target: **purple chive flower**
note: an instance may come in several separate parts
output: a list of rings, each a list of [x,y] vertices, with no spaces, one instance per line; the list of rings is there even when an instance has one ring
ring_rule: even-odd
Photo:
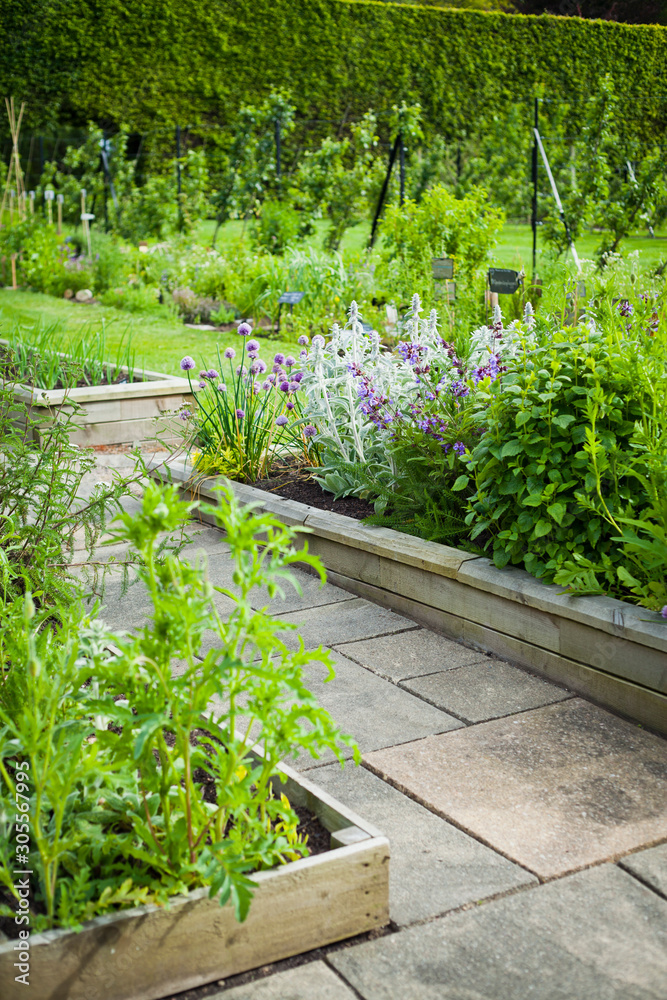
[[[284,362],[287,367],[293,367],[296,363],[296,362],[295,358],[290,355],[286,357],[285,362]]]
[[[288,382],[286,381],[282,381],[279,386],[280,390],[281,391],[285,393],[289,392],[290,387]]]
[[[198,384],[198,387],[201,389],[206,388],[206,382],[200,380]]]
[[[192,370],[195,366],[195,362],[193,358],[189,356],[185,356],[180,362],[180,366],[182,370],[187,371]]]
[[[246,346],[248,351],[259,351],[260,345],[258,341],[254,339],[248,341]]]
[[[236,375],[242,377],[246,376],[247,374],[247,370],[246,366],[237,366],[236,371]]]
[[[281,353],[277,353],[274,357],[274,361],[277,365],[281,365],[285,364],[285,356]]]
[[[288,423],[288,419],[285,415],[281,415],[277,417],[276,421],[276,425],[280,427],[284,426]]]
[[[222,392],[226,392],[227,388],[225,384],[220,382],[217,386],[218,391]]]
[[[304,374],[303,372],[299,371],[291,373],[291,377],[294,382],[300,383],[303,378]]]
[[[267,370],[267,366],[265,362],[261,359],[256,359],[253,363],[252,368],[253,372],[260,374],[264,374]]]
[[[290,381],[289,384],[289,388],[290,392],[294,392],[298,391],[299,387],[299,382],[297,381]]]
[[[667,619],[667,605],[666,605],[661,609],[660,614],[663,619]]]
[[[243,337],[250,336],[252,332],[252,328],[250,326],[247,322],[243,322],[239,324],[237,331],[238,334]]]
[[[199,375],[200,379],[206,379],[208,376],[208,372],[209,371],[205,370],[204,371],[200,371]]]
[[[293,410],[295,405],[293,402],[289,401],[286,404],[286,408],[289,410]]]
[[[211,368],[205,373],[205,377],[211,380],[215,380],[219,378],[219,373],[215,369]]]
[[[297,343],[301,346],[303,347],[307,346],[309,342],[309,338],[305,335],[301,335],[298,339]]]
[[[258,355],[258,351],[247,351],[247,355],[249,359],[253,360],[257,359]]]
[[[236,355],[235,349],[229,346],[224,352],[224,357],[229,360],[233,359]]]
[[[239,408],[235,412],[236,416],[238,420],[242,420],[245,416],[245,412],[244,410]]]
[[[262,390],[267,391],[272,387],[272,383],[268,378],[262,385]]]
[[[307,437],[314,437],[317,432],[316,428],[312,425],[306,425],[303,430],[304,435]]]

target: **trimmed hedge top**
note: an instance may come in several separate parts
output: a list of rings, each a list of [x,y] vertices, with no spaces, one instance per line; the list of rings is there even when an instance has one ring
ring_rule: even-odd
[[[451,137],[477,133],[492,114],[504,114],[511,103],[529,103],[538,91],[555,101],[584,101],[604,74],[612,73],[639,129],[661,129],[667,117],[667,28],[548,16],[535,17],[383,3],[367,0],[139,0],[0,0],[0,84],[2,92],[28,101],[27,127],[83,122],[92,118],[105,125],[123,121],[140,131],[163,125],[229,124],[240,104],[260,101],[273,87],[289,90],[303,117],[322,119],[358,118],[371,105],[382,115],[400,100],[421,102],[428,126]]]

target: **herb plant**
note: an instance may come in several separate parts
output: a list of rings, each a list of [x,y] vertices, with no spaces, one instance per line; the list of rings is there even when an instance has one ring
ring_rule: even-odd
[[[190,564],[174,555],[159,557],[159,536],[182,527],[194,506],[178,500],[175,487],[147,484],[140,513],[122,513],[111,541],[129,544],[138,558],[140,580],[150,597],[153,617],[134,634],[113,635],[85,619],[62,624],[55,633],[35,630],[32,597],[19,598],[2,611],[0,717],[0,825],[13,816],[17,761],[29,763],[32,841],[29,862],[36,883],[32,927],[77,927],[89,917],[148,902],[167,904],[170,897],[203,885],[224,904],[231,896],[238,920],[246,917],[254,888],[251,873],[307,854],[307,844],[297,831],[297,818],[280,789],[279,761],[300,751],[317,756],[326,748],[343,762],[343,746],[350,743],[306,688],[304,672],[315,660],[334,669],[327,651],[289,650],[280,635],[291,625],[251,606],[252,589],[265,586],[270,598],[294,582],[289,566],[306,561],[324,578],[320,563],[305,548],[295,549],[296,530],[239,507],[231,491],[220,490],[220,504],[206,509],[226,532],[233,575],[233,588],[213,588],[204,562]],[[8,835],[0,837],[0,882],[4,887],[3,914],[11,915],[16,902]],[[216,589],[234,602],[232,613],[223,619],[215,605]],[[24,712],[12,711],[18,692],[26,699]]]

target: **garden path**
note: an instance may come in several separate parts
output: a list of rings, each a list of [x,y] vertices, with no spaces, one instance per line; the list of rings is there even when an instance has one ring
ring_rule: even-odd
[[[479,1000],[662,1000],[667,994],[667,741],[515,666],[448,639],[409,620],[301,572],[302,593],[271,601],[260,593],[255,603],[296,624],[306,647],[328,646],[336,661],[337,679],[325,685],[323,669],[312,667],[311,688],[344,731],[353,734],[363,754],[362,767],[300,757],[291,764],[382,830],[391,846],[390,929],[179,995],[179,1000]],[[119,581],[111,579],[105,594],[102,617],[117,628],[141,625],[148,607],[136,587],[121,599]],[[185,550],[186,557],[205,550],[213,584],[231,585],[231,568],[222,534],[204,526]],[[125,464],[124,456],[99,456],[107,466]],[[222,613],[230,600],[219,595]]]

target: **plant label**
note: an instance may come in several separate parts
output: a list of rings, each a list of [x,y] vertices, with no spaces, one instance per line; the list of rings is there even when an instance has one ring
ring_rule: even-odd
[[[454,275],[454,260],[451,258],[432,258],[432,275],[434,279],[439,280],[453,279]]]
[[[279,304],[286,304],[293,305],[299,303],[303,298],[305,293],[301,291],[290,291],[282,293],[278,301]]]
[[[492,293],[503,294],[514,294],[523,284],[523,274],[514,270],[497,268],[490,268],[488,272],[489,289]]]

